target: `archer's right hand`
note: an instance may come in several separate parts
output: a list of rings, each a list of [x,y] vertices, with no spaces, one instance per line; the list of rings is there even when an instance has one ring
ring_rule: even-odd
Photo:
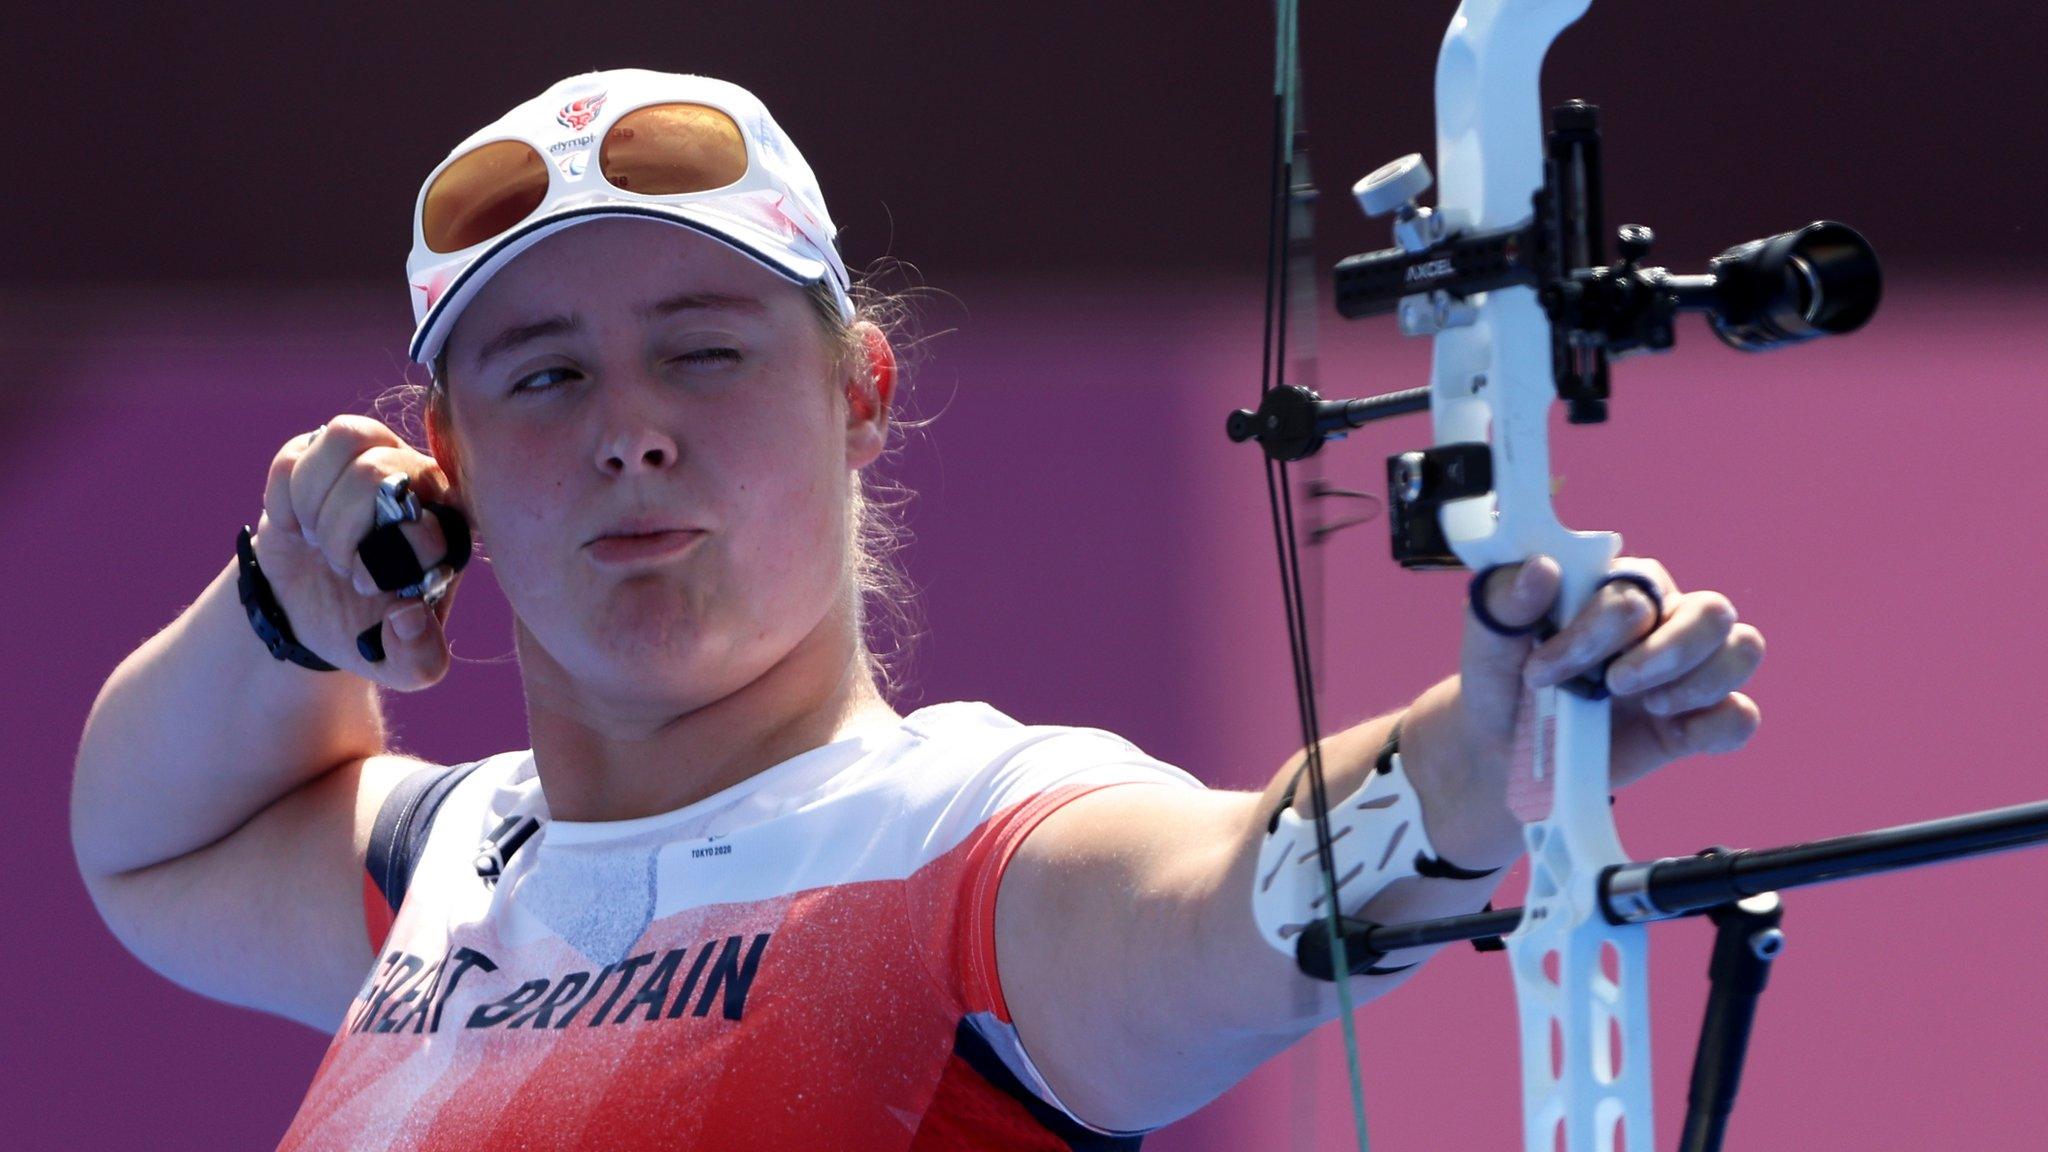
[[[375,525],[377,489],[385,476],[402,472],[421,501],[460,506],[449,498],[450,482],[436,461],[412,448],[384,423],[365,416],[346,414],[335,417],[317,431],[292,438],[279,450],[271,464],[254,548],[260,565],[300,644],[331,664],[395,690],[414,691],[434,685],[446,674],[450,660],[444,628],[461,575],[455,572],[445,593],[432,605],[379,590],[356,550]],[[429,515],[399,527],[423,569],[444,567],[450,550],[438,517]],[[380,624],[385,660],[373,664],[358,651],[356,637]]]

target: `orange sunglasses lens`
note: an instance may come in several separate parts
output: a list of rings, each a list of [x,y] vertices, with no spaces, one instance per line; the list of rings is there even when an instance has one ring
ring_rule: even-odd
[[[427,191],[422,211],[422,232],[427,248],[438,253],[450,253],[466,249],[510,229],[541,205],[549,188],[547,164],[533,148],[519,141],[505,140],[486,144],[462,156],[445,168]]]
[[[747,172],[747,150],[739,126],[725,112],[702,105],[674,103],[641,107],[620,118],[607,132],[598,157],[601,171],[614,188],[645,195],[669,195],[709,191],[739,182]]]
[[[641,107],[621,118],[607,132],[598,158],[602,173],[615,188],[645,195],[669,195],[709,191],[735,184],[747,173],[747,150],[739,126],[724,112],[704,105],[674,103]],[[422,211],[422,233],[427,247],[438,254],[462,251],[510,230],[543,203],[549,187],[547,162],[530,146],[520,141],[503,140],[483,145],[449,164],[429,188]]]

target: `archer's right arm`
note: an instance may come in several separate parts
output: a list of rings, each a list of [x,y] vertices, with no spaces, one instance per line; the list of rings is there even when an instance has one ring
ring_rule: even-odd
[[[344,564],[373,521],[375,484],[386,472],[405,471],[426,494],[446,490],[432,459],[414,451],[381,423],[361,417],[338,417],[313,438],[293,439],[274,458],[255,544],[258,559],[302,644],[342,670],[317,673],[273,658],[253,630],[237,595],[237,565],[231,560],[185,612],[120,663],[93,704],[76,759],[70,811],[74,851],[85,884],[111,931],[144,963],[188,989],[332,1030],[373,962],[364,928],[362,876],[368,834],[385,794],[420,763],[388,753],[377,685],[413,690],[437,682],[448,666],[442,622],[453,595],[443,597],[418,640],[401,640],[388,621],[404,608],[421,609],[388,593],[360,594]],[[387,661],[371,666],[353,648],[356,633],[384,619]],[[445,554],[438,525],[430,517],[403,529],[423,559]]]

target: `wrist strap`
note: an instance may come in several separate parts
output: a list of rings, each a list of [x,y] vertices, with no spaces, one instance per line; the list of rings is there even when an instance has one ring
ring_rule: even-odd
[[[259,565],[253,549],[251,528],[244,524],[236,539],[238,566],[238,595],[253,628],[275,660],[290,662],[313,671],[330,672],[338,669],[298,643],[284,611]]]
[[[1438,856],[1419,856],[1414,863],[1416,873],[1423,877],[1457,880],[1475,880],[1487,878],[1501,871],[1499,867],[1477,871],[1461,868]]]

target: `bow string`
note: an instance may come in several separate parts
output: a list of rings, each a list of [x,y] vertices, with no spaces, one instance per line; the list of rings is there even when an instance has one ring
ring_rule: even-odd
[[[1289,387],[1314,388],[1316,367],[1315,313],[1317,304],[1313,211],[1316,196],[1307,161],[1299,55],[1299,0],[1276,0],[1271,178],[1261,376],[1261,395]],[[1265,463],[1304,758],[1300,772],[1307,778],[1326,913],[1322,927],[1339,971],[1349,970],[1342,931],[1321,747],[1312,639],[1320,629],[1320,612],[1313,633],[1305,596],[1288,461],[1268,453]],[[1353,1123],[1360,1152],[1369,1150],[1352,991],[1348,980],[1336,980],[1336,986]],[[1319,544],[1326,534],[1317,522],[1312,539]],[[1322,490],[1312,477],[1311,494]]]

